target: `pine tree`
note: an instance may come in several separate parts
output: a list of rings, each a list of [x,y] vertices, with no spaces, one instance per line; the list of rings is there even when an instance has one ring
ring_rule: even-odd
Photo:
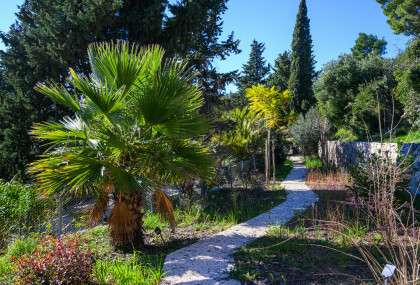
[[[248,104],[248,100],[245,95],[245,90],[259,84],[266,84],[266,78],[271,68],[269,64],[267,65],[265,60],[263,56],[263,52],[265,51],[265,47],[264,43],[260,43],[254,39],[251,45],[251,50],[248,62],[243,65],[243,69],[240,76],[238,80],[238,92],[232,95],[232,105],[238,108],[242,108]]]
[[[295,28],[293,35],[291,59],[291,72],[288,84],[289,90],[294,95],[293,106],[296,113],[306,113],[315,102],[314,94],[312,88],[312,81],[315,73],[314,70],[314,58],[312,52],[312,41],[310,33],[310,21],[307,15],[306,1],[302,0],[300,4],[299,11],[297,15]]]
[[[407,36],[413,36],[416,38],[420,38],[420,25],[419,16],[420,0],[375,0],[380,4],[383,9],[383,13],[388,17],[388,24],[390,24],[395,33],[399,34],[403,34]]]
[[[277,91],[282,92],[288,89],[288,83],[290,76],[290,68],[291,64],[290,55],[290,51],[286,51],[282,54],[279,54],[278,58],[275,60],[274,67],[272,67],[273,71],[274,72],[270,74],[267,79],[267,84],[270,88],[274,86],[277,90]]]
[[[386,53],[386,49],[387,41],[383,39],[381,41],[376,35],[370,34],[368,35],[364,33],[359,33],[359,37],[356,39],[355,44],[353,48],[351,48],[352,53],[356,59],[360,59],[365,57],[370,54],[378,55],[381,56],[385,54]]]
[[[124,0],[118,14],[118,17],[114,23],[114,27],[119,35],[118,38],[127,40],[130,42],[136,43],[140,45],[158,44],[166,48],[165,43],[164,21],[165,17],[165,10],[168,5],[168,0]]]
[[[204,97],[204,105],[200,111],[210,117],[213,112],[214,107],[220,104],[220,99],[226,85],[234,81],[237,76],[237,71],[223,73],[219,73],[213,65],[213,61],[217,58],[223,60],[232,53],[237,54],[241,52],[238,47],[239,45],[239,40],[235,40],[232,32],[225,41],[218,41],[223,31],[221,16],[227,9],[226,4],[228,0],[183,0],[175,4],[169,6],[169,10],[173,16],[167,20],[165,31],[167,39],[167,48],[169,53],[186,60],[196,73],[199,86],[201,86]]]

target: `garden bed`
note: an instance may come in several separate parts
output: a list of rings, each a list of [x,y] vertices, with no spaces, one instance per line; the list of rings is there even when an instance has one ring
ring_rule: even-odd
[[[325,219],[335,211],[331,209],[337,209],[346,198],[346,192],[340,191],[325,190],[316,192],[320,198],[319,202],[300,216],[284,226],[278,227],[273,227],[267,236],[257,240],[235,253],[235,268],[230,274],[231,278],[239,279],[246,284],[355,284],[374,281],[368,268],[364,262],[350,256],[360,256],[356,249],[339,235],[333,235],[326,229],[313,227],[316,220]]]
[[[286,192],[280,188],[268,189],[260,186],[253,189],[236,188],[210,192],[202,200],[198,192],[188,197],[182,197],[180,207],[175,203],[175,216],[177,223],[176,233],[171,233],[169,223],[162,221],[157,214],[149,214],[144,218],[145,240],[145,246],[141,249],[129,249],[125,251],[117,251],[111,246],[107,225],[99,226],[82,232],[81,234],[87,245],[96,254],[96,261],[92,278],[92,284],[116,284],[122,280],[131,280],[126,284],[157,284],[164,274],[162,270],[166,254],[202,239],[213,235],[230,227],[235,224],[242,222],[263,213],[286,200]],[[13,257],[16,259],[24,253],[29,253],[42,237],[38,235],[28,238],[24,238],[11,245],[5,255],[0,258],[0,282],[12,282],[14,274],[12,270],[16,269],[16,265],[9,260]],[[163,235],[157,235],[154,231],[157,226],[161,229]]]

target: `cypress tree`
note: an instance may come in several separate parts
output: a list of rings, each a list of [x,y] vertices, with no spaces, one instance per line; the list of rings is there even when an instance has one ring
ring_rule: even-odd
[[[290,76],[290,68],[291,64],[290,55],[290,51],[286,51],[282,54],[279,54],[278,58],[275,61],[273,69],[273,73],[270,74],[267,79],[267,85],[270,87],[274,86],[279,92],[284,92],[287,88],[288,90],[288,83]]]
[[[264,43],[260,43],[254,39],[251,45],[251,50],[248,62],[243,65],[243,69],[240,76],[238,80],[238,92],[232,95],[232,103],[233,107],[243,108],[248,104],[248,100],[245,96],[245,90],[252,87],[253,85],[257,86],[259,84],[266,84],[266,78],[271,68],[269,64],[267,65],[265,60],[263,56],[263,52],[265,51],[265,47]]]
[[[291,59],[291,69],[290,78],[288,84],[288,88],[294,97],[293,102],[293,108],[298,113],[306,113],[315,102],[315,99],[312,87],[312,81],[315,73],[314,70],[314,58],[312,52],[312,41],[310,33],[310,21],[307,15],[306,1],[302,0],[300,4],[293,35]]]

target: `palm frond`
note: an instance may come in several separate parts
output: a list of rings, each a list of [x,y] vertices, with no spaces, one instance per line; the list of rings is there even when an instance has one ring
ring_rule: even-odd
[[[53,81],[49,81],[46,86],[45,84],[39,83],[35,86],[35,90],[47,96],[53,100],[77,112],[80,111],[81,107],[80,108],[80,103],[76,95],[72,96],[66,89],[64,86],[60,85],[56,85]]]
[[[141,48],[136,45],[131,45],[127,42],[121,41],[114,43],[97,43],[89,46],[88,53],[94,76],[99,80],[108,84],[110,89],[117,90],[124,86],[125,93],[130,93],[134,87],[144,86],[150,75],[156,72],[160,66],[164,53],[163,49],[157,46],[150,46],[145,48]]]
[[[153,193],[152,198],[153,203],[156,210],[163,218],[169,222],[171,227],[172,233],[176,233],[175,232],[176,223],[173,211],[173,206],[170,198],[166,193],[161,190],[163,189],[158,189]]]

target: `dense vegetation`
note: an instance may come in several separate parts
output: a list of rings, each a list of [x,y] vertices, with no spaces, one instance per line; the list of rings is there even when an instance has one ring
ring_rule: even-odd
[[[185,0],[170,5],[167,0],[139,1],[106,0],[88,1],[26,0],[19,10],[16,22],[7,33],[0,34],[7,50],[0,52],[0,84],[0,178],[10,179],[17,174],[21,180],[28,180],[27,165],[46,149],[28,134],[34,123],[46,121],[56,121],[72,113],[67,107],[53,102],[47,97],[33,90],[36,83],[52,80],[63,85],[69,75],[68,68],[71,67],[79,73],[88,75],[90,71],[87,52],[87,48],[90,43],[120,39],[141,45],[158,44],[166,49],[165,57],[180,57],[188,61],[189,66],[198,73],[196,81],[203,89],[204,104],[201,109],[203,113],[210,114],[223,93],[225,85],[234,79],[235,72],[219,74],[211,64],[215,58],[224,58],[230,54],[239,52],[238,47],[239,41],[234,39],[232,34],[223,41],[219,38],[222,33],[221,15],[225,12],[227,0],[208,1],[204,0],[189,1]],[[166,10],[170,11],[171,17],[166,14]]]
[[[289,51],[278,51],[278,57],[272,65],[264,59],[265,44],[254,39],[248,61],[238,70],[220,73],[214,65],[215,59],[224,60],[230,55],[240,53],[239,42],[232,33],[222,40],[223,27],[222,16],[226,12],[228,0],[80,0],[25,0],[10,31],[0,33],[6,49],[0,52],[0,254],[0,282],[41,283],[53,284],[66,280],[72,284],[145,283],[158,284],[163,275],[162,260],[168,252],[262,213],[284,200],[285,192],[275,183],[284,178],[293,166],[286,158],[293,145],[306,158],[305,163],[310,169],[307,179],[318,184],[333,180],[350,191],[351,207],[325,208],[326,224],[318,224],[316,212],[310,212],[311,225],[326,239],[316,239],[315,245],[328,246],[330,234],[322,226],[340,223],[341,229],[332,235],[333,247],[347,254],[372,252],[356,243],[360,237],[384,256],[396,249],[406,255],[402,258],[391,256],[396,263],[417,255],[418,249],[392,239],[398,237],[412,241],[411,231],[418,229],[418,219],[411,196],[389,193],[390,188],[401,193],[407,189],[408,175],[413,169],[376,156],[363,160],[346,175],[317,158],[319,143],[330,139],[420,142],[420,52],[418,0],[378,0],[394,31],[411,37],[405,49],[394,58],[385,58],[387,41],[361,31],[352,48],[316,71],[306,0],[301,0]],[[304,222],[301,227],[276,228],[267,238],[252,245],[258,248],[274,245],[266,252],[254,254],[252,249],[244,249],[235,257],[245,268],[239,268],[232,273],[243,280],[258,279],[255,261],[245,262],[240,258],[249,256],[264,263],[271,256],[300,268],[288,254],[299,252],[300,242],[309,247],[314,235],[305,235],[308,227]],[[78,212],[80,223],[94,227],[79,235],[64,235],[57,240],[57,200],[74,196],[95,201],[84,205],[87,210]],[[379,262],[372,256],[369,276],[379,281]],[[400,273],[397,278],[415,280],[419,273],[406,264],[407,274]],[[228,178],[231,186],[215,192],[213,187]],[[325,258],[310,259],[303,255],[304,265],[324,262]],[[168,196],[164,188],[177,189],[177,201]],[[236,84],[238,92],[226,94],[226,84]],[[332,255],[333,260],[347,264],[347,259],[341,255]],[[263,281],[271,282],[270,271],[266,269]],[[236,176],[232,174],[232,164],[241,169]],[[154,209],[146,212],[146,202]],[[276,255],[280,249],[287,252],[281,256]],[[100,225],[105,219],[109,227]]]

